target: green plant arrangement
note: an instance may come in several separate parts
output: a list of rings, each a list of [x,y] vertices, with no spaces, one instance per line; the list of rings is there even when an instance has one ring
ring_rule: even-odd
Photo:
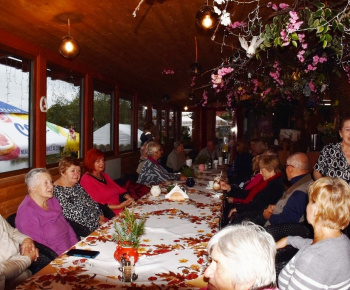
[[[186,165],[183,165],[181,169],[181,174],[182,174],[187,177],[194,177],[194,172],[191,168]]]
[[[116,233],[112,238],[117,241],[118,245],[125,247],[131,247],[138,248],[140,241],[140,237],[145,234],[145,230],[146,214],[142,215],[139,220],[136,216],[133,209],[130,210],[126,207],[121,214],[119,219],[114,222],[114,226]]]
[[[206,164],[208,161],[208,156],[202,155],[198,155],[196,158],[194,163],[198,165],[199,164]]]

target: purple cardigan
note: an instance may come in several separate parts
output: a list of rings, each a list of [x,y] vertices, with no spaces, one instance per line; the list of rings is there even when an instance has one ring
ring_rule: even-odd
[[[63,215],[62,209],[58,201],[55,197],[49,199],[47,202],[49,208],[48,212],[39,206],[27,195],[19,206],[17,212],[15,223],[18,230],[23,233],[29,236],[34,240],[47,246],[53,250],[59,255],[61,254],[75,244],[78,240],[72,228]]]

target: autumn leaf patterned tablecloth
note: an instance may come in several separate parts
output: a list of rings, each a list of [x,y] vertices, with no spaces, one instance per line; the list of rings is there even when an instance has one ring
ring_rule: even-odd
[[[215,172],[206,172],[196,179],[196,187],[186,188],[189,199],[182,202],[166,200],[165,196],[168,183],[161,185],[162,193],[159,197],[154,197],[149,194],[138,200],[134,208],[137,214],[147,214],[146,233],[142,238],[138,251],[140,256],[135,266],[135,271],[138,276],[137,280],[131,283],[123,283],[117,278],[122,274],[119,270],[120,264],[115,260],[113,255],[116,247],[112,237],[114,233],[113,220],[107,222],[96,231],[75,245],[76,248],[99,250],[100,254],[94,259],[88,259],[68,256],[64,254],[55,260],[47,267],[21,285],[16,289],[132,289],[198,289],[187,282],[202,276],[207,265],[207,255],[206,246],[211,237],[217,232],[221,205],[221,195],[207,189],[206,187],[209,180],[213,180]],[[178,184],[184,186],[184,182]]]

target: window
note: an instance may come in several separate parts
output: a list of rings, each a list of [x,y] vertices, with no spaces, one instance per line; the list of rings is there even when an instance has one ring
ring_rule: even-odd
[[[161,142],[162,144],[166,144],[168,143],[167,126],[167,111],[165,110],[161,110]]]
[[[228,150],[227,145],[232,138],[232,133],[233,135],[234,130],[236,130],[235,124],[233,124],[233,112],[235,111],[216,111],[216,117],[215,132],[218,143],[220,146],[225,143],[223,150],[227,151]]]
[[[137,140],[138,148],[142,147],[141,146],[141,142],[140,137],[142,133],[144,128],[143,128],[145,121],[146,123],[147,117],[147,106],[145,106],[141,104],[139,104],[138,107],[138,129]]]
[[[169,138],[170,140],[174,140],[175,136],[175,123],[174,114],[174,110],[170,110],[169,113],[169,123],[168,121],[169,127]]]
[[[184,111],[183,113],[182,111],[181,128],[181,140],[186,148],[191,147],[192,147],[192,140],[193,120],[193,112]]]
[[[108,151],[112,151],[114,149],[113,134],[112,134],[114,126],[112,121],[113,113],[114,91],[112,86],[98,82],[94,82],[93,101],[93,147],[99,149],[104,152]]]
[[[121,151],[132,150],[133,140],[133,125],[132,127],[133,121],[133,97],[134,96],[123,93],[121,93],[121,97],[119,99],[119,150]]]
[[[30,139],[29,128],[30,108],[31,92],[32,62],[1,51],[0,66],[0,173],[12,171],[30,167],[31,165],[31,151],[29,139]]]
[[[57,163],[63,156],[71,156],[80,157],[81,110],[81,97],[82,77],[61,68],[52,65],[48,65],[47,72],[47,107],[48,105],[46,128],[46,160],[47,164]]]

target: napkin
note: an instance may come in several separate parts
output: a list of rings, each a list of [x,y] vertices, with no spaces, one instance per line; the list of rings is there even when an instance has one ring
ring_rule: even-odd
[[[189,198],[187,194],[176,184],[175,184],[174,188],[164,197],[167,199],[179,201],[182,201],[186,199],[187,198]]]

